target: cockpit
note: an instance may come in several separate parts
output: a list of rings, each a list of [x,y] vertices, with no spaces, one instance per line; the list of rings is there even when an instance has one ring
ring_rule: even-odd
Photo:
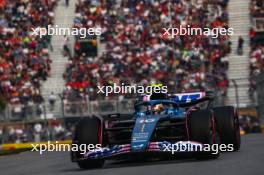
[[[150,100],[152,101],[143,102],[135,106],[136,112],[137,114],[142,115],[163,115],[174,114],[178,113],[179,109],[176,103],[172,102],[173,101],[163,100],[165,101],[157,100]]]

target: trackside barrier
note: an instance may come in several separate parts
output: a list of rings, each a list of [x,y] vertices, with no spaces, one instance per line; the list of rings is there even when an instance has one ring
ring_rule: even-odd
[[[53,105],[48,102],[41,103],[41,104],[14,105],[8,104],[5,110],[0,111],[0,121],[6,121],[4,122],[13,121],[19,121],[23,120],[26,121],[44,119],[59,118],[76,117],[96,115],[103,115],[111,113],[117,113],[126,114],[134,112],[134,107],[135,99],[125,99],[123,100],[107,100],[85,101],[81,101],[83,100],[72,102],[67,100],[63,101],[57,100]],[[221,104],[218,101],[217,104]]]
[[[31,149],[34,147],[31,145],[48,145],[48,143],[48,142],[30,142],[28,143],[22,143],[8,144],[4,144],[0,146],[0,151],[4,151],[19,150],[24,150]],[[64,141],[60,141],[54,142],[56,141],[49,142],[51,144],[70,144],[73,142],[70,140],[66,140]]]

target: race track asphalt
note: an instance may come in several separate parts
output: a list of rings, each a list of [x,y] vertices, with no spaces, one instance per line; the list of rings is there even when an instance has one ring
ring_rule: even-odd
[[[54,152],[46,153],[41,156],[36,152],[26,152],[15,155],[4,156],[0,157],[0,174],[3,175],[74,175],[178,175],[195,175],[193,174],[205,175],[264,175],[264,134],[250,134],[242,137],[242,147],[239,152],[225,153],[220,156],[218,160],[199,161],[191,159],[180,159],[168,161],[169,160],[163,161],[136,162],[126,161],[107,161],[104,168],[91,170],[80,170],[77,165],[77,164],[70,162],[70,157],[68,152]]]

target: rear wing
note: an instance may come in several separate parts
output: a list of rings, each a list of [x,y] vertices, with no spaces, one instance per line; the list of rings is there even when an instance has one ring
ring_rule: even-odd
[[[188,104],[188,105],[195,104],[206,101],[213,101],[214,99],[214,92],[208,91],[204,92],[198,92],[188,93],[184,93],[168,94],[162,98],[163,99],[171,100],[181,105]],[[139,101],[146,101],[153,100],[152,95],[141,95],[140,98],[136,99]],[[159,98],[160,99],[161,101],[161,98]]]
[[[168,98],[177,103],[181,106],[187,106],[196,104],[207,101],[212,102],[214,99],[214,93],[212,92],[206,91],[208,92],[201,92],[185,93],[181,93],[169,95],[171,96]]]

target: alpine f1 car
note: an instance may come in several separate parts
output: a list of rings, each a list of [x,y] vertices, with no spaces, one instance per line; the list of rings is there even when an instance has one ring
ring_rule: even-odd
[[[85,117],[77,124],[73,138],[73,143],[78,145],[85,144],[99,144],[103,146],[99,149],[89,151],[84,154],[78,151],[71,151],[71,160],[78,163],[79,167],[85,169],[102,167],[106,159],[125,158],[129,158],[133,156],[143,155],[139,157],[148,157],[146,155],[151,155],[157,157],[161,155],[165,155],[172,156],[170,149],[165,149],[170,145],[181,142],[190,146],[209,144],[233,144],[233,151],[239,150],[240,146],[240,138],[239,125],[237,113],[235,108],[231,106],[213,107],[214,98],[211,93],[199,92],[197,93],[186,93],[170,95],[158,94],[154,94],[150,96],[143,96],[135,102],[135,112],[129,115],[113,114],[103,117],[101,116]],[[192,154],[195,158],[202,159],[215,159],[220,155],[209,152],[202,151],[196,152]]]

